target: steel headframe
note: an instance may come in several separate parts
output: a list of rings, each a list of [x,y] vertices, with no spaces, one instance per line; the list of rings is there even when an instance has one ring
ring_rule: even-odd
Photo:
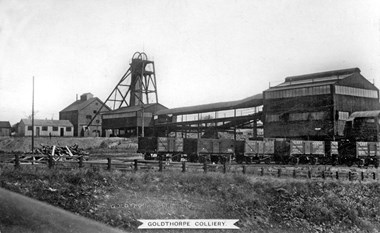
[[[122,77],[113,90],[93,117],[88,125],[89,127],[93,121],[103,108],[106,105],[113,110],[123,107],[133,106],[138,105],[142,106],[146,104],[158,103],[157,87],[154,62],[149,60],[146,54],[142,52],[135,52],[132,57],[132,59],[129,67],[125,74]]]

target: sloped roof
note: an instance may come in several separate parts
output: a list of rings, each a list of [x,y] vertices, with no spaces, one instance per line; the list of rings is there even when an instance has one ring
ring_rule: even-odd
[[[96,97],[85,100],[77,100],[61,111],[61,112],[78,111],[83,109],[87,106],[93,102],[97,100],[102,104],[104,103],[98,98]],[[103,108],[106,108],[108,110],[112,110],[106,105],[105,104]]]
[[[380,110],[374,110],[372,111],[361,111],[353,112],[347,120],[347,121],[351,121],[355,119],[355,118],[359,118],[361,117],[365,118],[372,117],[378,117],[380,114]]]
[[[242,108],[255,107],[259,106],[263,104],[263,98],[262,93],[252,96],[248,97],[241,100],[225,102],[221,102],[208,104],[200,105],[185,107],[175,108],[157,111],[157,115],[176,114],[176,115],[181,114],[187,114],[196,113],[226,110],[238,108]]]
[[[125,113],[141,111],[144,106],[144,109],[150,108],[155,106],[158,105],[162,106],[163,108],[167,108],[166,107],[158,103],[152,103],[154,104],[149,104],[139,105],[123,107],[103,113],[102,114],[102,115],[106,115],[118,113]]]
[[[0,128],[11,128],[10,122],[8,121],[0,121]]]
[[[327,85],[334,84],[348,77],[350,77],[356,73],[360,74],[360,68],[352,68],[350,69],[346,69],[329,71],[309,74],[297,76],[292,76],[286,77],[284,82],[276,86],[270,88],[265,91],[283,90],[287,89],[307,87],[314,86]]]
[[[72,123],[68,120],[48,120],[34,119],[34,125],[37,126],[60,126],[69,127],[73,127]],[[32,125],[32,120],[30,119],[23,119],[20,121],[24,122],[25,125]]]

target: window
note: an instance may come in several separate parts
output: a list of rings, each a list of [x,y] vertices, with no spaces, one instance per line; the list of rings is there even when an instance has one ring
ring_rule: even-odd
[[[96,114],[98,112],[95,110],[93,110],[93,113]]]
[[[71,127],[66,127],[66,131],[69,132],[71,131]]]
[[[269,122],[276,122],[280,121],[280,116],[277,114],[267,114],[266,117],[266,121]]]
[[[90,119],[91,121],[92,117],[91,115],[90,115],[86,115],[86,119]]]
[[[302,96],[314,95],[318,95],[329,94],[330,92],[330,86],[326,85],[322,86],[310,87],[291,89],[283,90],[277,90],[269,91],[265,92],[265,97],[266,99],[285,98],[290,98]]]
[[[338,114],[338,120],[347,120],[349,117],[349,112],[343,112],[339,111]]]
[[[233,117],[234,115],[234,110],[223,110],[221,111],[217,111],[216,113],[216,117],[218,118],[222,118]]]
[[[252,108],[236,109],[236,116],[246,116],[252,114],[254,114],[256,112],[256,108],[252,107],[254,108]]]
[[[378,98],[378,94],[376,90],[372,90],[356,88],[344,86],[335,86],[335,90],[336,94],[345,95],[355,96],[359,97],[372,98]]]
[[[58,131],[58,127],[57,126],[53,126],[53,131]]]
[[[32,126],[28,126],[28,131],[32,131],[33,127],[32,129]]]
[[[42,126],[42,131],[48,131],[48,127],[46,126]]]
[[[100,123],[100,120],[96,120],[96,123]]]
[[[289,114],[289,120],[292,121],[299,121],[316,120],[324,120],[326,115],[326,113],[324,112],[303,112],[301,113],[293,113]]]

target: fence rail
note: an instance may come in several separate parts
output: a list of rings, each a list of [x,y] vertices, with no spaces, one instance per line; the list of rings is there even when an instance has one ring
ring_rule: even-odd
[[[347,180],[351,181],[358,180],[362,181],[375,180],[379,180],[379,171],[351,171],[335,169],[334,171],[325,169],[320,169],[314,166],[288,166],[272,165],[268,166],[232,164],[213,164],[205,163],[201,164],[197,163],[183,162],[152,161],[133,159],[113,158],[109,157],[105,159],[92,161],[87,159],[87,156],[60,156],[38,155],[38,160],[30,159],[31,155],[20,159],[20,154],[15,154],[13,161],[7,163],[3,162],[3,164],[13,164],[16,169],[26,165],[34,165],[51,168],[66,168],[71,169],[89,167],[98,167],[110,170],[136,171],[141,170],[155,170],[162,172],[165,170],[174,170],[184,172],[201,172],[240,173],[250,175],[262,176],[302,178],[307,179],[324,179]]]

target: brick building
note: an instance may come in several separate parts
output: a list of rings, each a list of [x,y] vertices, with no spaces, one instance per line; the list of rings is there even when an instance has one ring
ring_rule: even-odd
[[[81,95],[79,100],[77,100],[64,109],[59,113],[59,119],[64,120],[69,120],[73,124],[74,128],[74,136],[102,136],[102,121],[101,116],[102,115],[98,114],[91,124],[87,131],[86,128],[88,124],[89,124],[91,120],[96,114],[103,104],[103,103],[99,98],[95,97],[90,93],[86,93]],[[101,109],[101,113],[110,111],[110,108],[106,105]]]

